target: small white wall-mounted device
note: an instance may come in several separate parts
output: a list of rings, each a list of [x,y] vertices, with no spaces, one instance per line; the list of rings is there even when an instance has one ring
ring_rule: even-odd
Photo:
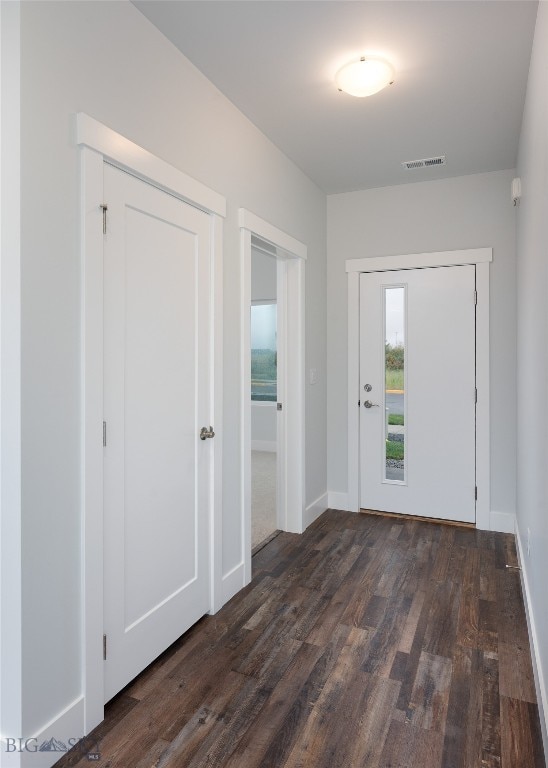
[[[511,190],[511,194],[512,200],[514,206],[519,206],[521,197],[521,178],[517,177],[512,180]]]

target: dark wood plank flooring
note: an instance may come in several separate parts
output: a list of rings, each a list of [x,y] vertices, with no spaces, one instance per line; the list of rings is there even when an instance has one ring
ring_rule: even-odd
[[[58,767],[89,765],[86,750],[100,753],[99,765],[114,768],[474,768],[545,768],[519,571],[505,568],[517,564],[513,536],[416,521],[328,511],[301,536],[281,533],[254,557],[254,581],[216,615],[201,620],[108,705],[105,720],[81,747],[63,757]]]

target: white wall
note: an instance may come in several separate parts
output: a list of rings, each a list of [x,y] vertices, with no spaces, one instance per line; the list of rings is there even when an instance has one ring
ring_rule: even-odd
[[[328,196],[328,487],[330,492],[342,494],[341,499],[347,492],[347,282],[345,259],[493,246],[494,259],[490,270],[491,314],[491,508],[497,512],[515,513],[516,485],[516,320],[515,213],[510,200],[511,170]]]
[[[251,257],[251,301],[276,301],[277,295],[277,260],[257,250],[252,248]],[[252,450],[275,450],[277,437],[277,419],[276,404],[268,402],[252,402],[251,411],[251,430]]]
[[[267,255],[253,248],[251,251],[251,301],[276,301],[277,295],[277,259]]]
[[[518,291],[518,470],[517,525],[522,551],[522,565],[527,586],[526,597],[533,618],[534,640],[540,698],[544,708],[542,721],[545,750],[548,749],[547,728],[548,704],[546,697],[548,682],[548,602],[546,594],[548,582],[548,451],[546,438],[548,431],[548,304],[547,299],[548,275],[548,3],[540,3],[538,13],[519,148],[518,173],[521,178],[523,196],[518,212],[517,241]],[[527,554],[527,534],[529,528],[531,539],[530,555]]]
[[[326,491],[325,196],[188,62],[129,2],[26,2],[21,4],[22,310],[23,645],[24,729],[30,736],[72,702],[81,693],[79,448],[80,432],[80,360],[79,169],[74,130],[74,113],[84,111],[227,197],[228,214],[224,224],[224,433],[224,470],[223,569],[226,574],[242,560],[239,447],[240,293],[238,207],[245,207],[306,244],[306,335],[307,367],[317,367],[321,375],[306,402],[307,504]]]
[[[277,444],[277,416],[276,403],[272,402],[252,402],[251,409],[251,450],[263,450],[276,452]]]

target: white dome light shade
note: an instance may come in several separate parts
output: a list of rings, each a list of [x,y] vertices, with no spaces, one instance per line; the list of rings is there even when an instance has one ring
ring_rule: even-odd
[[[339,89],[353,96],[360,97],[366,97],[374,94],[393,82],[395,72],[391,64],[383,59],[376,57],[361,57],[360,60],[352,62],[342,67],[336,74],[336,82]]]

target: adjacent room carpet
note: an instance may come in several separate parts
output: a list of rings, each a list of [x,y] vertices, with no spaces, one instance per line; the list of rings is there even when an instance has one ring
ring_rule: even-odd
[[[252,451],[251,467],[252,471],[252,549],[272,535],[277,530],[276,509],[276,453],[263,451]]]

